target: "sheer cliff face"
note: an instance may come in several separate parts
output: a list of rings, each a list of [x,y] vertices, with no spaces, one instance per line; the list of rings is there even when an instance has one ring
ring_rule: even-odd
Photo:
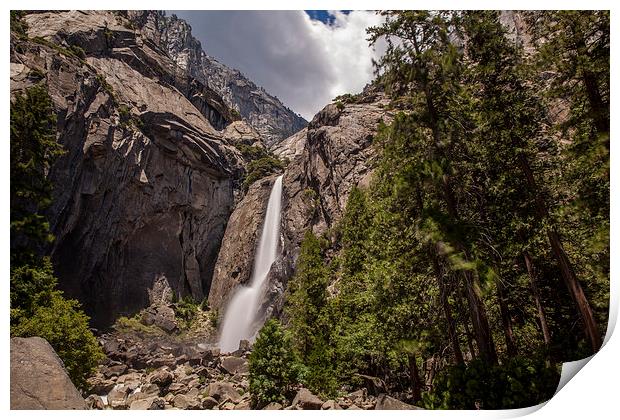
[[[229,107],[236,110],[243,120],[249,123],[261,136],[268,147],[274,145],[305,127],[307,122],[282,104],[278,99],[270,95],[239,72],[222,64],[204,52],[199,41],[192,36],[190,27],[185,21],[174,16],[167,17],[161,12],[145,11],[135,12],[129,11],[127,16],[150,38],[170,55],[179,67],[192,77],[200,81],[218,93]]]
[[[284,174],[283,183],[281,241],[279,255],[273,265],[262,309],[264,317],[281,311],[287,282],[294,272],[301,242],[307,229],[311,229],[318,235],[325,233],[339,221],[345,208],[348,196],[352,188],[357,185],[361,187],[368,185],[372,171],[372,161],[375,155],[372,141],[380,121],[390,123],[391,115],[384,107],[390,102],[381,94],[366,91],[356,103],[348,104],[341,109],[332,103],[317,114],[306,129],[281,142],[273,151],[291,160]],[[255,183],[236,209],[229,222],[216,265],[209,301],[212,306],[223,310],[237,285],[246,283],[250,279],[254,254],[262,222],[262,218],[274,176]]]
[[[62,287],[71,296],[79,298],[97,326],[106,326],[120,314],[130,314],[148,304],[148,290],[157,279],[164,279],[178,293],[201,299],[207,294],[225,225],[232,210],[234,178],[242,163],[241,156],[213,126],[224,125],[230,118],[228,109],[215,93],[197,81],[189,79],[164,52],[123,18],[108,12],[56,12],[25,15],[30,40],[11,39],[11,91],[19,90],[39,82],[46,82],[58,116],[58,140],[67,151],[51,168],[49,176],[54,185],[54,200],[48,215],[55,238],[52,257]],[[84,49],[83,59],[67,51],[71,47],[81,55],[75,46]]]

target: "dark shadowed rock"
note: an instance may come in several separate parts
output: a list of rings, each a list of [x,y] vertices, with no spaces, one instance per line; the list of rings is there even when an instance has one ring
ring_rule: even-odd
[[[71,381],[65,370],[62,362],[47,341],[39,337],[23,338],[15,337],[10,340],[10,409],[86,409],[85,401]]]
[[[11,38],[11,92],[15,93],[32,85],[36,80],[24,76],[35,70],[42,74],[58,118],[58,142],[67,150],[49,170],[49,178],[54,186],[53,201],[46,214],[55,238],[51,253],[60,287],[70,296],[78,298],[97,327],[108,327],[118,316],[134,313],[148,306],[152,296],[167,288],[182,296],[190,295],[199,302],[206,296],[224,229],[234,203],[235,178],[242,166],[241,154],[226,142],[214,127],[222,128],[232,120],[229,109],[212,89],[181,71],[169,54],[118,13],[102,11],[55,11],[25,14],[30,40]],[[60,53],[54,44],[67,48],[74,46],[84,49],[85,59]],[[30,41],[37,36],[49,41],[46,45]],[[163,327],[169,331],[174,327],[166,323]]]
[[[386,388],[385,384],[383,380],[377,377],[366,375],[358,374],[357,376],[361,378],[363,381],[364,386],[367,390],[368,394],[371,395],[377,396],[386,392]]]

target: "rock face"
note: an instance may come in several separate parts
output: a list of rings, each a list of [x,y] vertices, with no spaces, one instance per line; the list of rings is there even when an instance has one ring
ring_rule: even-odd
[[[307,133],[307,128],[305,128],[276,144],[269,150],[281,159],[291,161],[302,154],[306,145]]]
[[[61,361],[47,341],[39,337],[23,338],[11,338],[10,347],[10,406],[11,410],[20,409],[27,409],[31,410],[42,409],[86,409],[86,403],[69,378]]]
[[[282,251],[275,263],[269,278],[269,287],[263,307],[264,314],[280,314],[283,306],[284,292],[288,280],[294,273],[301,242],[306,231],[310,229],[317,235],[325,233],[339,221],[344,211],[349,193],[354,186],[366,187],[370,182],[375,154],[372,142],[380,121],[390,122],[393,115],[386,109],[389,102],[385,95],[369,86],[353,103],[349,103],[340,108],[333,104],[328,105],[315,116],[308,127],[305,145],[301,154],[297,153],[285,171],[283,182],[283,207],[281,233],[282,237]]]
[[[368,87],[354,103],[346,104],[341,110],[334,104],[330,104],[317,114],[307,128],[292,136],[271,149],[276,155],[290,160],[284,174],[283,184],[281,240],[280,252],[271,271],[267,290],[260,309],[263,319],[273,314],[279,314],[283,305],[283,295],[288,279],[293,275],[301,241],[306,230],[311,229],[317,234],[322,234],[337,223],[343,213],[349,193],[354,186],[366,186],[370,180],[374,155],[372,141],[380,121],[390,122],[392,115],[385,109],[390,101],[382,94]],[[259,235],[273,176],[253,185],[249,192],[237,206],[229,221],[216,266],[208,302],[214,307],[223,309],[236,286],[247,282],[250,278],[256,241]]]
[[[214,271],[213,278],[208,300],[211,306],[218,309],[222,312],[236,286],[248,283],[252,274],[254,255],[260,236],[265,213],[272,186],[277,175],[253,183],[245,196],[237,205],[228,222]]]
[[[157,282],[165,282],[177,295],[190,295],[200,301],[208,291],[221,239],[234,202],[235,177],[242,164],[242,157],[213,127],[231,121],[230,111],[214,92],[195,79],[189,79],[161,49],[127,20],[116,14],[101,11],[91,12],[71,11],[25,15],[29,38],[41,37],[48,41],[11,39],[11,91],[21,90],[44,78],[58,116],[59,141],[67,151],[50,170],[49,177],[55,186],[53,204],[47,212],[55,239],[52,255],[61,286],[70,296],[79,298],[97,326],[108,326],[118,314],[130,314],[149,304],[148,290]],[[66,51],[70,47],[84,50],[84,60]]]
[[[240,72],[224,65],[206,54],[202,49],[200,42],[192,36],[190,24],[174,15],[167,17],[164,12],[148,11],[128,11],[127,15],[150,39],[168,53],[178,65],[188,75],[213,89],[224,101],[228,107],[232,108],[262,136],[269,147],[302,129],[308,122],[287,108],[276,98],[270,95],[262,88],[257,86]]]

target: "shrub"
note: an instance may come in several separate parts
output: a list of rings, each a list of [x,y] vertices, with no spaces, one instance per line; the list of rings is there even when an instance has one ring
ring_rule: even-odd
[[[269,319],[259,333],[249,360],[250,380],[250,390],[255,404],[259,406],[265,405],[271,402],[284,402],[286,393],[296,381],[297,375],[297,370],[290,339],[277,320]]]
[[[38,336],[47,340],[63,362],[72,381],[78,388],[85,389],[86,385],[86,379],[95,369],[98,363],[104,356],[94,336],[88,327],[88,318],[82,311],[78,301],[65,299],[58,290],[51,293],[39,295],[38,307],[31,318],[22,318],[19,324],[13,328],[12,335],[26,337]]]
[[[178,302],[174,304],[174,308],[175,316],[179,322],[181,328],[186,329],[190,327],[197,314],[199,306],[194,300],[191,296],[187,296],[180,299]]]
[[[267,156],[250,162],[247,167],[247,175],[243,183],[243,189],[246,191],[254,182],[285,168],[283,164],[277,157]]]

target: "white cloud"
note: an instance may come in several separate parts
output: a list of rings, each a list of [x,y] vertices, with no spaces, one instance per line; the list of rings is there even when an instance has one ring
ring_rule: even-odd
[[[280,99],[283,103],[309,120],[338,94],[359,92],[373,77],[372,59],[384,51],[375,51],[368,45],[365,28],[381,23],[382,18],[371,11],[331,12],[335,18],[331,25],[312,19],[302,11],[183,11],[174,13],[191,23],[193,35],[200,40],[206,52],[225,64],[238,69],[256,83]]]

